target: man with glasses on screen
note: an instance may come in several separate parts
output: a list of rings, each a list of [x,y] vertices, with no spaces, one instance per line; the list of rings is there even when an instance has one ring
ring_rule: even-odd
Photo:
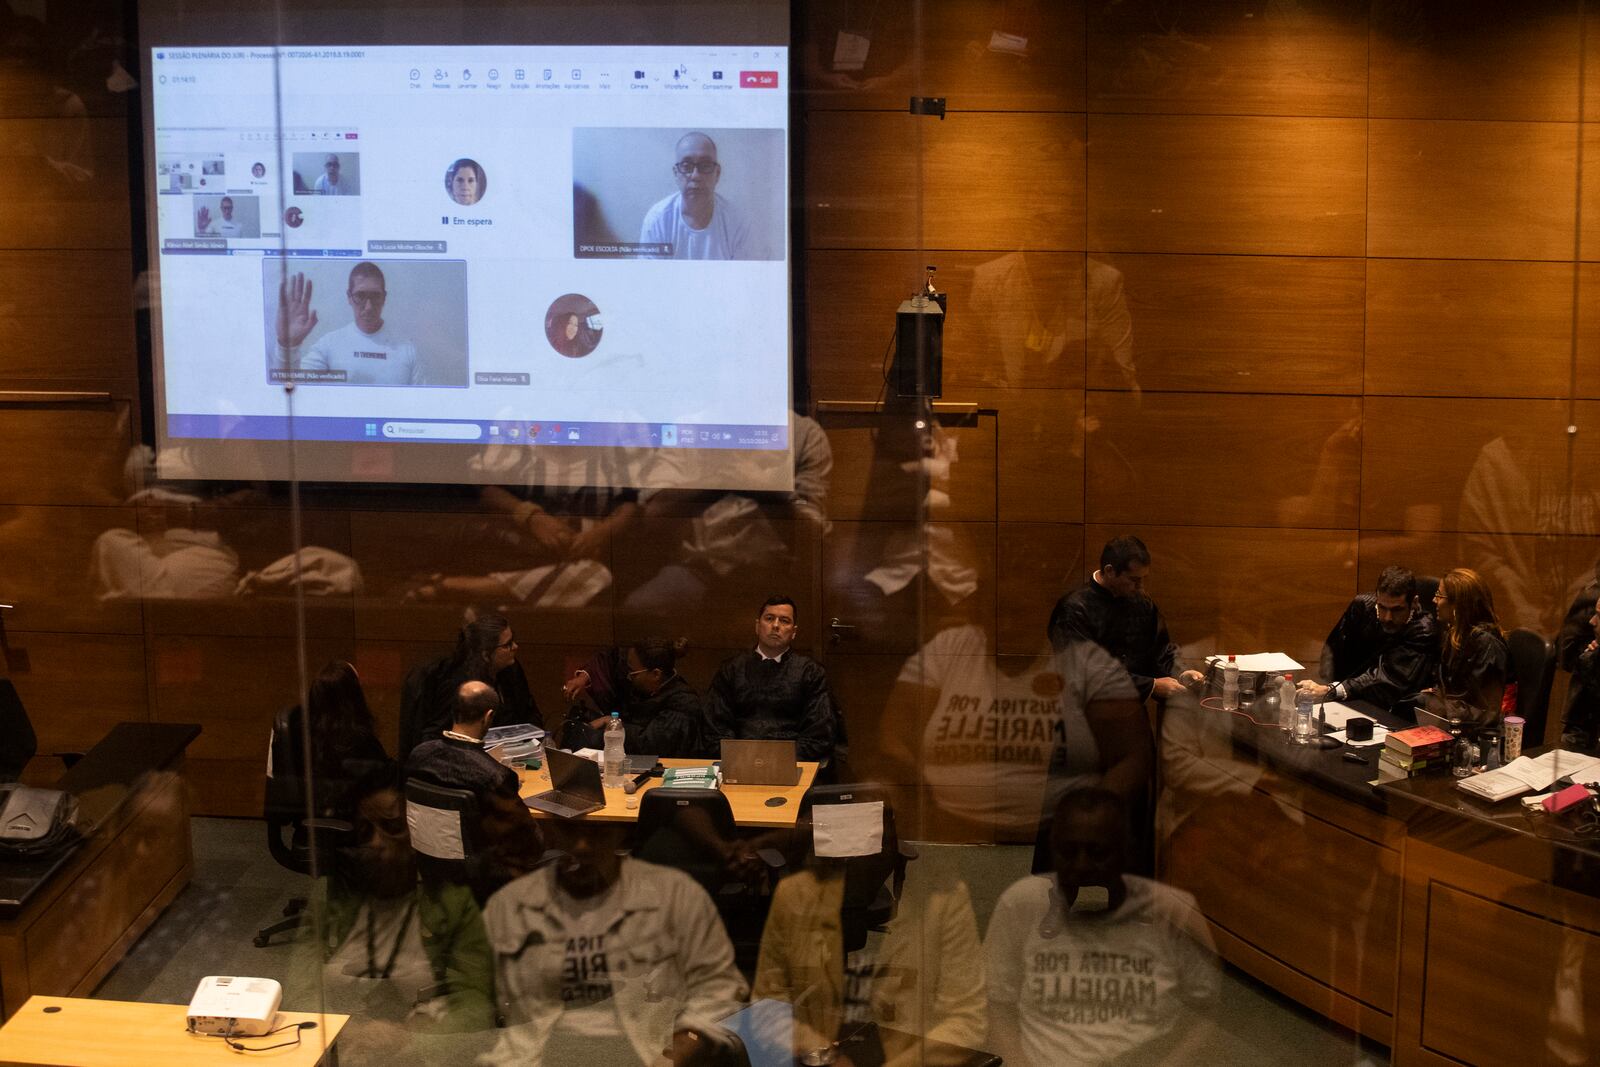
[[[670,246],[671,252],[662,254],[664,258],[703,260],[729,260],[754,258],[749,223],[727,199],[715,192],[721,173],[716,144],[705,133],[690,132],[677,141],[673,170],[679,191],[659,201],[646,213],[641,230],[640,243]]]
[[[364,261],[353,266],[347,284],[347,300],[353,314],[353,321],[318,338],[304,353],[299,350],[319,320],[312,303],[313,284],[300,272],[282,282],[276,328],[280,366],[291,372],[343,372],[344,378],[326,379],[361,385],[423,385],[415,345],[388,326],[383,318],[387,295],[385,278],[378,265]]]

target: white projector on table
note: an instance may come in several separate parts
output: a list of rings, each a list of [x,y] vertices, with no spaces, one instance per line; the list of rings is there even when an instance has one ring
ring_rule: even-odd
[[[282,996],[282,985],[273,979],[229,976],[207,976],[201,980],[188,1009],[187,1025],[190,1032],[208,1035],[257,1036],[266,1034],[273,1028]]]

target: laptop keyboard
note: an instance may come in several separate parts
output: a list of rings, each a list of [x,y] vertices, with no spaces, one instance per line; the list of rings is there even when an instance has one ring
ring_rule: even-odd
[[[540,799],[565,806],[572,809],[576,809],[589,807],[597,802],[592,799],[576,794],[562,791],[552,790],[542,795]]]

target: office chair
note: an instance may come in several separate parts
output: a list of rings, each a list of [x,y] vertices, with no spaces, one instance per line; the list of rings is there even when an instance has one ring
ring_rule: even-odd
[[[296,873],[314,877],[326,876],[334,870],[339,852],[353,844],[354,825],[348,820],[317,817],[308,804],[308,782],[304,767],[304,714],[298,706],[280,711],[275,718],[269,746],[263,814],[266,825],[269,852],[280,866]],[[275,935],[295,930],[310,924],[307,897],[294,897],[284,906],[283,919],[258,931],[253,940],[256,947],[267,947]]]
[[[1556,664],[1556,654],[1553,645],[1543,636],[1532,630],[1520,628],[1507,633],[1512,677],[1517,681],[1517,714],[1525,720],[1523,745],[1529,749],[1541,745],[1544,740]]]
[[[418,871],[425,884],[473,884],[482,862],[481,844],[478,840],[479,812],[477,798],[471,791],[440,786],[411,777],[405,784],[406,816],[412,847],[416,854]]]
[[[765,847],[757,852],[763,863],[763,877],[750,882],[730,874],[725,861],[726,847],[744,836],[737,827],[727,797],[718,789],[655,788],[642,792],[633,857],[683,871],[701,885],[713,899],[733,945],[737,966],[753,970],[771,900],[765,883],[787,864],[781,853]]]
[[[845,952],[856,951],[864,947],[870,932],[883,930],[896,914],[908,864],[918,856],[915,849],[899,840],[892,804],[885,789],[870,785],[846,785],[812,788],[802,802],[800,821],[808,841],[808,851],[819,865],[840,866],[844,869],[845,886],[841,912],[841,924]],[[877,852],[863,856],[826,854],[831,850],[825,845],[819,852],[815,838],[816,809],[822,807],[866,804],[880,801],[883,805],[881,843]]]
[[[37,739],[27,712],[10,678],[0,678],[0,782],[11,782],[19,780],[27,764],[37,753]],[[58,752],[51,754],[69,768],[81,758],[82,752]]]
[[[449,655],[432,658],[415,666],[407,673],[402,685],[396,758],[403,767],[412,749],[424,738],[419,736],[421,729],[433,713],[432,703],[443,680],[443,675],[449,660]]]

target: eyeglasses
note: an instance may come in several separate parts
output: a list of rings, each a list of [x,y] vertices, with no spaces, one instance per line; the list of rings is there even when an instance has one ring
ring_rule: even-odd
[[[347,294],[352,302],[360,304],[380,304],[385,301],[387,295],[385,291],[352,291]]]
[[[631,679],[634,676],[650,672],[654,668],[642,668],[635,670],[631,670],[627,673],[627,677]]]
[[[517,643],[514,638],[508,638],[506,641],[501,643],[496,646],[496,650],[509,649],[518,647]]]
[[[686,177],[696,174],[711,175],[716,173],[721,167],[717,161],[705,161],[687,160],[675,164],[673,168],[674,172],[681,176]]]

